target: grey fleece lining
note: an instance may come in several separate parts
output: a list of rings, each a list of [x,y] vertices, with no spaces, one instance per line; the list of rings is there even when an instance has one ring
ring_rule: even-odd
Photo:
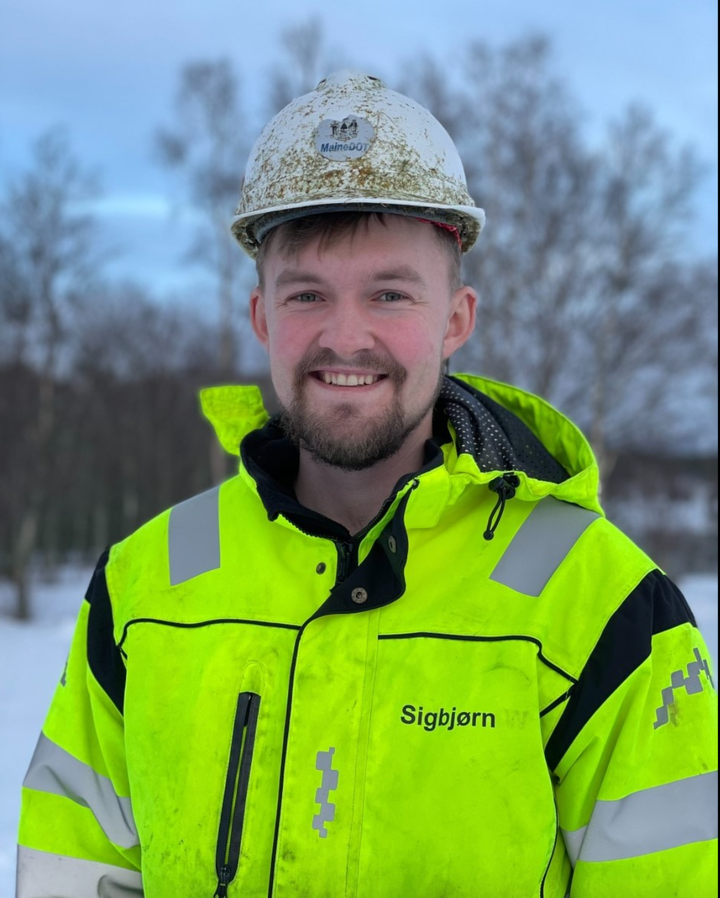
[[[488,397],[463,382],[445,376],[438,400],[438,407],[449,419],[456,431],[458,452],[472,455],[481,471],[524,472],[530,477],[553,483],[560,483],[570,478],[568,473],[550,454],[540,441],[518,417]]]

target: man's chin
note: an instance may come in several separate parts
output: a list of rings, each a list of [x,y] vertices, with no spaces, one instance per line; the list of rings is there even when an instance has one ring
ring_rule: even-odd
[[[367,470],[396,454],[402,445],[394,445],[374,446],[370,448],[355,446],[326,444],[322,445],[301,443],[302,449],[310,454],[314,461],[324,466],[348,472],[355,472]]]
[[[376,434],[368,433],[367,425],[349,419],[339,431],[335,427],[330,434],[327,429],[321,434],[306,435],[299,445],[317,461],[329,466],[349,471],[365,470],[397,453],[401,447],[405,437],[404,432],[400,429],[390,433],[386,431]]]
[[[408,435],[401,418],[389,416],[380,422],[377,418],[367,421],[351,404],[338,407],[320,419],[284,412],[283,425],[286,433],[295,444],[321,464],[347,471],[365,470],[397,453]]]

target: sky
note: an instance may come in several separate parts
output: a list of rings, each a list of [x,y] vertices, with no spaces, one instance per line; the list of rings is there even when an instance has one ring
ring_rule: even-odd
[[[414,56],[430,50],[451,73],[458,48],[473,36],[497,46],[534,32],[544,33],[553,41],[555,70],[564,78],[586,114],[586,127],[599,135],[603,124],[636,100],[652,107],[659,123],[683,141],[693,143],[708,173],[698,204],[699,218],[693,232],[693,244],[701,254],[717,251],[717,7],[714,0],[609,0],[600,3],[580,3],[575,0],[476,0],[464,6],[428,0],[324,4],[271,0],[253,4],[242,0],[125,0],[122,4],[99,3],[95,0],[27,0],[4,4],[0,13],[0,185],[26,167],[33,139],[53,124],[65,124],[76,156],[99,172],[104,196],[97,209],[113,254],[112,274],[144,280],[160,292],[188,287],[194,275],[181,260],[182,236],[189,223],[173,217],[172,182],[153,156],[153,135],[158,126],[169,123],[180,66],[189,61],[229,58],[245,77],[246,95],[260,110],[270,66],[280,55],[279,31],[318,16],[330,48],[343,65],[382,74],[392,87],[392,73]],[[245,160],[237,160],[239,180]]]

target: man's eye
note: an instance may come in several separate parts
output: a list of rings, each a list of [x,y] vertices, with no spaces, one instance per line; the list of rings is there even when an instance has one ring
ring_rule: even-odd
[[[405,299],[405,295],[401,293],[393,291],[388,291],[381,294],[379,298],[383,302],[389,302],[387,303],[397,302]]]
[[[297,302],[304,303],[311,303],[316,302],[319,298],[317,294],[309,292],[298,294],[292,297],[292,300]]]

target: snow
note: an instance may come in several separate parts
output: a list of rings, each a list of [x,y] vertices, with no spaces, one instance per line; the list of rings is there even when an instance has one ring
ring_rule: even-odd
[[[77,612],[91,574],[90,568],[63,568],[53,582],[37,581],[34,591],[36,617],[31,623],[22,624],[0,616],[0,782],[0,898],[11,898],[14,894],[15,846],[21,784],[56,684],[63,670]],[[711,654],[713,670],[717,670],[718,644],[718,581],[716,575],[692,575],[681,580],[679,584],[695,613]],[[6,615],[12,603],[9,588],[0,582],[0,615]]]
[[[0,898],[11,898],[14,894],[16,833],[20,799],[20,786],[33,751],[57,682],[63,670],[77,614],[90,578],[91,568],[64,568],[54,582],[37,582],[32,593],[37,618],[27,625],[0,616],[0,762]],[[0,583],[0,613],[7,614],[11,601],[10,591],[6,583]]]

